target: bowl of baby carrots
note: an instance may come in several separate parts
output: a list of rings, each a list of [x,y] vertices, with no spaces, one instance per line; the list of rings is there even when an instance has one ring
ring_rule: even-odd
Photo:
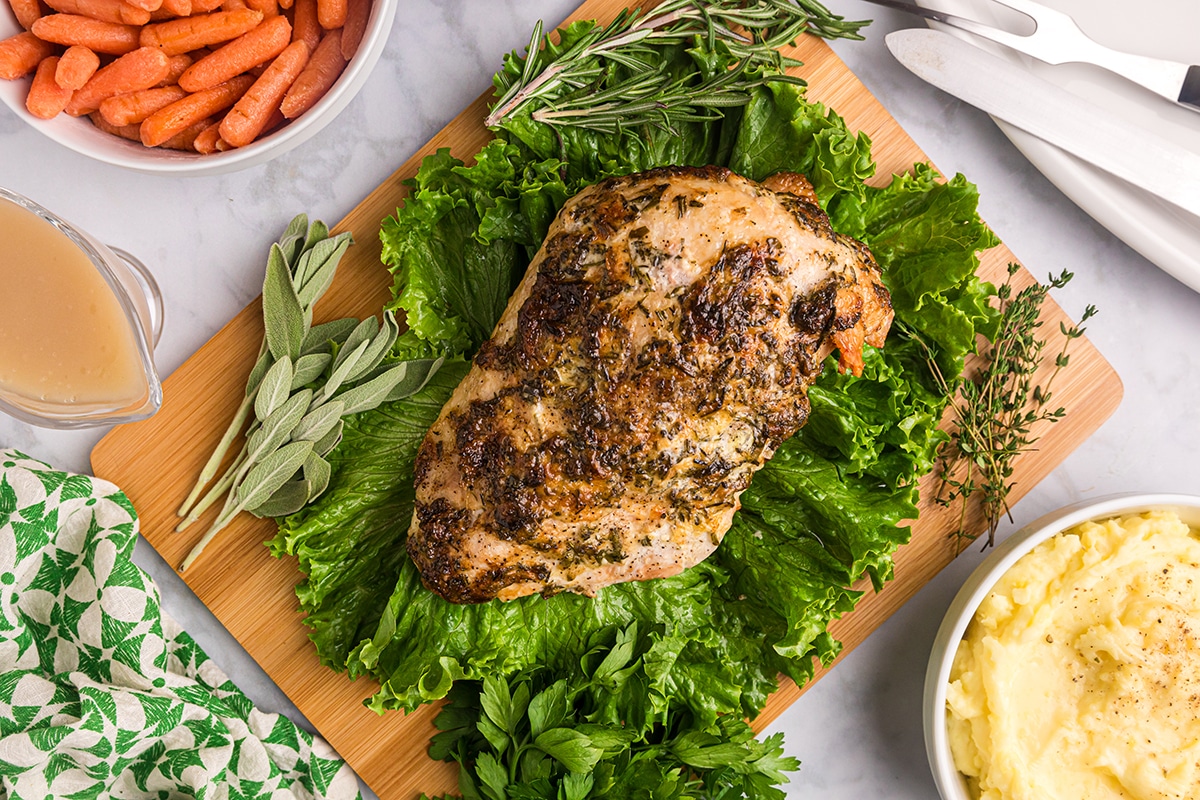
[[[294,147],[313,136],[352,100],[383,52],[399,0],[0,0],[0,100],[41,132],[70,149],[105,162],[145,172],[175,174],[216,174],[259,164]]]

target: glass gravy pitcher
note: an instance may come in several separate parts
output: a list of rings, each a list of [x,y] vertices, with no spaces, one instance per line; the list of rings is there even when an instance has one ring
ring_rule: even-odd
[[[161,295],[152,275],[140,261],[122,250],[111,248],[22,195],[0,188],[0,327],[0,410],[30,424],[51,428],[79,428],[135,421],[153,415],[162,403],[162,387],[151,356],[162,327],[163,307]]]

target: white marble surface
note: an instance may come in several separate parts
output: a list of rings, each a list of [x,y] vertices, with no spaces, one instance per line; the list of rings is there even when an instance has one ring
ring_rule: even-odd
[[[271,163],[234,174],[208,178],[165,178],[132,173],[77,157],[0,108],[0,184],[35,199],[114,245],[130,250],[151,265],[165,293],[167,325],[155,358],[167,375],[259,291],[264,250],[297,211],[335,222],[486,87],[504,52],[523,47],[536,20],[557,23],[576,6],[575,0],[507,0],[477,4],[403,0],[386,53],[365,88],[336,121],[306,144]],[[1155,268],[1078,210],[1022,158],[986,116],[919,82],[893,61],[882,43],[885,32],[914,23],[901,15],[852,0],[828,0],[833,9],[848,16],[875,18],[864,42],[837,42],[835,49],[940,167],[949,174],[960,170],[980,186],[983,216],[1036,276],[1071,269],[1076,279],[1056,297],[1076,317],[1089,302],[1101,308],[1088,333],[1122,378],[1125,400],[1110,421],[1014,509],[1017,526],[1063,504],[1116,492],[1142,490],[1200,492],[1200,297]],[[783,716],[772,729],[785,730],[788,750],[804,762],[789,788],[789,797],[865,798],[928,800],[936,796],[921,739],[920,696],[926,656],[939,620],[961,581],[982,556],[970,549]],[[264,707],[289,711],[289,703],[144,541],[135,557],[160,583],[167,608],[190,629],[220,664]],[[0,442],[67,469],[88,471],[88,454],[103,432],[51,432],[0,417]]]

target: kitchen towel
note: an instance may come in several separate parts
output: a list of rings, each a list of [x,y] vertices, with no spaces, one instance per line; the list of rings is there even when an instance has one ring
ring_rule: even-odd
[[[355,774],[327,746],[283,716],[260,712],[161,608],[156,585],[131,559],[139,526],[132,503],[113,484],[91,477],[57,471],[14,450],[0,450],[0,798],[43,800],[98,798],[270,798],[358,798]]]

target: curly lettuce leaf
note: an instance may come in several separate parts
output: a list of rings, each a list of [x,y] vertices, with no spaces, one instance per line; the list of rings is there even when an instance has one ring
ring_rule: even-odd
[[[342,441],[328,457],[334,474],[319,502],[286,519],[268,545],[275,555],[296,555],[303,578],[296,591],[321,662],[337,669],[345,670],[350,652],[359,642],[373,634],[404,564],[409,563],[404,548],[404,536],[413,511],[414,496],[412,467],[420,442],[469,366],[464,360],[446,361],[423,389],[410,397],[348,419]]]
[[[835,208],[830,216],[835,229],[864,241],[884,268],[897,318],[937,346],[939,368],[949,377],[960,373],[965,355],[975,350],[976,335],[994,336],[999,319],[997,311],[989,303],[995,288],[975,276],[979,265],[977,253],[997,245],[999,240],[977,217],[978,189],[960,174],[945,183],[929,165],[917,164],[910,175],[897,175],[886,189],[866,188],[861,204],[847,203]]]
[[[863,133],[850,133],[841,117],[821,104],[807,102],[799,88],[791,84],[773,83],[758,91],[743,112],[737,136],[728,165],[734,172],[759,181],[779,171],[799,172],[807,176],[825,207],[840,193],[861,194],[865,188],[863,182],[875,173],[875,165],[870,156],[870,139]]]
[[[711,664],[678,660],[678,650],[685,644],[711,636],[709,624],[714,585],[725,578],[712,564],[660,581],[624,584],[605,588],[594,599],[566,593],[549,598],[528,597],[509,602],[462,605],[448,603],[422,587],[414,566],[406,564],[375,637],[358,648],[352,658],[363,668],[385,679],[371,704],[379,710],[392,707],[414,708],[419,704],[444,697],[454,681],[508,675],[536,667],[560,671],[569,670],[587,650],[592,638],[636,621],[642,630],[663,636],[674,645],[656,654],[670,659],[672,668],[660,670],[655,685],[641,687],[651,695],[668,696],[668,684],[699,679],[687,673],[702,669],[708,690],[697,710],[704,708],[709,715],[736,709],[740,685],[738,669],[711,670]],[[648,695],[628,701],[652,705]]]
[[[495,141],[478,154],[470,168],[443,149],[426,158],[412,184],[412,195],[394,215],[382,223],[383,261],[395,272],[394,306],[404,311],[407,326],[416,336],[450,353],[470,353],[488,338],[527,262],[524,247],[539,244],[557,209],[569,194],[555,174],[556,162],[522,165],[515,159],[516,149]]]

